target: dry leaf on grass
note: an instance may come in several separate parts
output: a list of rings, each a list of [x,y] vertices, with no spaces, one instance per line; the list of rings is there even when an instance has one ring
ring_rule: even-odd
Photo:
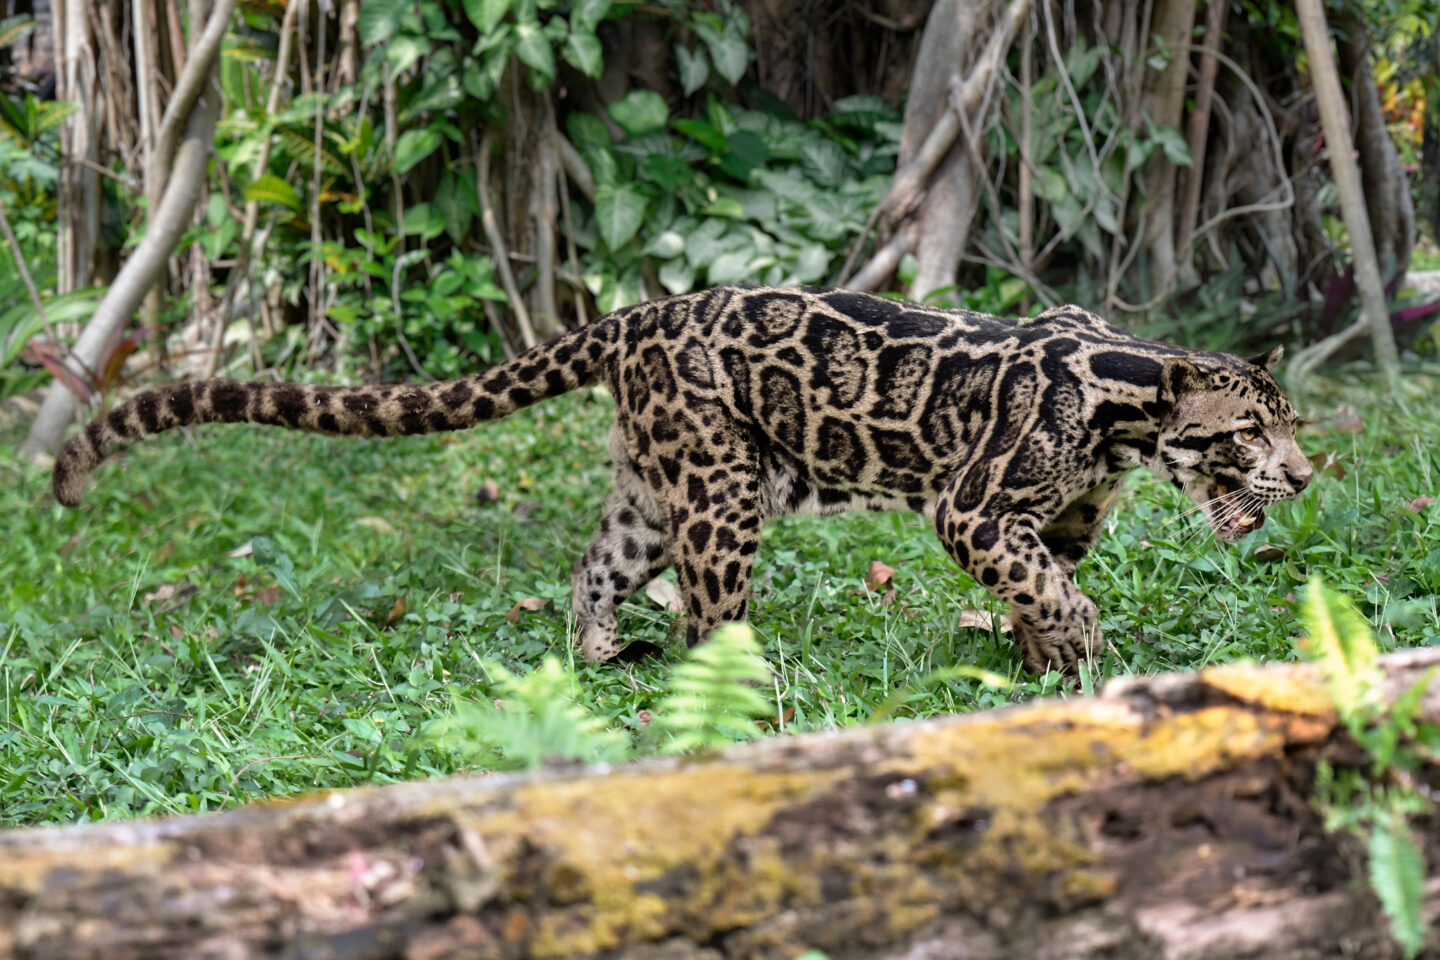
[[[1428,495],[1422,495],[1409,502],[1401,506],[1410,513],[1418,514],[1423,512],[1436,502],[1436,498]]]
[[[865,578],[865,585],[867,589],[873,591],[890,582],[895,574],[895,570],[881,561],[871,561],[870,566]]]
[[[155,591],[142,595],[142,603],[147,606],[156,605],[158,608],[157,612],[168,612],[177,608],[185,603],[191,597],[198,592],[198,587],[188,582],[161,584]]]
[[[646,584],[644,591],[646,596],[667,611],[678,613],[684,611],[683,601],[677,585],[673,582],[666,579],[657,577]]]
[[[960,610],[959,628],[970,628],[989,631],[994,631],[994,616],[990,611],[974,609],[964,609]],[[1001,616],[999,630],[1000,634],[1009,634],[1012,629],[1010,616],[1008,613]]]
[[[1274,562],[1280,560],[1285,556],[1285,552],[1284,548],[1267,542],[1257,545],[1252,552],[1253,557],[1262,562]]]
[[[1343,480],[1348,472],[1336,453],[1328,451],[1311,455],[1309,459],[1317,474],[1327,474],[1339,480]]]
[[[281,589],[277,583],[258,590],[254,593],[254,598],[256,602],[267,606],[273,606],[279,603],[282,593]]]
[[[407,595],[402,593],[393,606],[385,618],[385,625],[391,625],[403,617],[407,611]]]
[[[517,624],[522,610],[534,612],[540,610],[548,604],[547,598],[529,597],[521,600],[515,604],[507,614],[506,618],[510,624]]]

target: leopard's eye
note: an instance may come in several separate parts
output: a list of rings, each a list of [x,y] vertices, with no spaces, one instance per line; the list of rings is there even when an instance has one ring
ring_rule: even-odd
[[[1238,442],[1252,444],[1260,440],[1263,435],[1259,429],[1252,427],[1248,427],[1236,431],[1235,437]]]

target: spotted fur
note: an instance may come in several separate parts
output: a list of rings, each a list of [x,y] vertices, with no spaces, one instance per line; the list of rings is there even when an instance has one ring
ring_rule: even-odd
[[[210,380],[150,389],[98,419],[65,447],[56,464],[53,489],[62,504],[77,505],[88,473],[107,455],[148,434],[195,422],[255,422],[334,434],[388,436],[467,428],[598,379],[609,385],[618,415],[609,440],[617,476],[597,534],[573,573],[573,606],[580,649],[593,662],[621,652],[615,609],[634,590],[673,564],[688,611],[688,641],[694,644],[720,622],[745,619],[753,560],[764,521],[780,514],[899,508],[924,513],[957,563],[1012,608],[1014,632],[1030,669],[1072,668],[1100,644],[1095,604],[1073,583],[1074,568],[1095,541],[1125,472],[1142,465],[1178,486],[1202,509],[1218,539],[1235,540],[1263,523],[1265,505],[1299,494],[1312,469],[1294,441],[1295,411],[1270,373],[1279,350],[1252,361],[1135,338],[1076,307],[1063,307],[1017,323],[971,312],[938,310],[852,292],[722,288],[627,307],[483,373],[435,384],[344,387]]]

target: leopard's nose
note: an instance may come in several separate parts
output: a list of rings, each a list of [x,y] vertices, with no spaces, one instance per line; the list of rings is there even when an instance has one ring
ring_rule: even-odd
[[[1292,470],[1289,466],[1285,468],[1285,474],[1288,481],[1297,494],[1304,490],[1313,477],[1314,470],[1312,465],[1307,461],[1300,466]]]

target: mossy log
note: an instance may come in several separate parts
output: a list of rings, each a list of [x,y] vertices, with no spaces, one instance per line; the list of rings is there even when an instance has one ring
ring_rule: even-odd
[[[322,795],[179,820],[23,830],[0,834],[0,956],[31,958],[503,958],[546,957],[791,959],[812,948],[835,958],[1189,958],[1398,958],[1369,886],[1356,840],[1325,833],[1309,802],[1317,759],[1343,766],[1365,762],[1337,724],[1313,667],[1240,667],[1114,683],[1102,696],[1043,702],[997,712],[767,740],[710,758],[411,784]],[[1388,656],[1383,663],[1392,696],[1440,664],[1440,649]],[[1432,865],[1426,906],[1433,930],[1440,919],[1440,825],[1432,818],[1417,824]],[[1439,682],[1424,704],[1425,715],[1440,721]],[[1430,956],[1440,957],[1440,933],[1430,933]]]

